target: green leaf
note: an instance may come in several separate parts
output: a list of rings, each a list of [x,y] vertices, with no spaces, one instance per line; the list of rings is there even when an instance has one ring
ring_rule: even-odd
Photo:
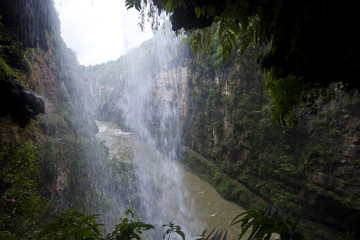
[[[185,236],[184,232],[183,232],[179,230],[177,230],[176,233],[181,236],[183,240],[185,240]]]
[[[163,7],[166,12],[167,13],[168,13],[173,10],[172,7],[172,0],[167,0],[165,4],[164,3]]]
[[[198,19],[201,15],[202,13],[202,12],[201,8],[200,8],[196,6],[194,9],[195,12]]]

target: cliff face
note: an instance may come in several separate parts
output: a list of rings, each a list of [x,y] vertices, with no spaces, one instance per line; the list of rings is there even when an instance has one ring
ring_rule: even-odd
[[[154,79],[153,92],[154,95],[157,100],[158,101],[177,106],[178,113],[181,118],[184,118],[187,114],[187,88],[188,90],[187,82],[189,71],[187,67],[178,66],[173,68],[166,71],[157,72]]]
[[[94,134],[97,130],[88,101],[89,86],[84,74],[85,68],[79,65],[73,51],[67,48],[60,36],[59,21],[52,1],[19,1],[2,1],[0,5],[0,112],[0,166],[2,170],[0,180],[0,239],[27,239],[34,238],[35,232],[46,220],[43,216],[45,211],[54,213],[63,208],[80,208],[87,212],[101,212],[98,207],[103,205],[104,199],[88,197],[96,196],[94,183],[89,175],[89,171],[103,176],[102,168],[94,165],[107,158],[104,148],[96,141]]]
[[[183,60],[188,51],[185,47],[179,50],[177,44],[178,40],[172,34],[168,39],[160,34],[146,42],[139,48],[131,51],[117,60],[106,63],[88,67],[86,70],[87,75],[90,80],[92,88],[92,93],[95,100],[94,108],[99,119],[117,122],[122,128],[130,130],[136,130],[128,128],[136,127],[127,116],[133,114],[137,114],[139,118],[144,118],[145,126],[152,134],[162,134],[161,125],[168,125],[169,135],[173,136],[179,125],[177,113],[185,117],[186,112],[187,86],[188,72],[188,68],[183,64]],[[172,110],[175,108],[181,110],[178,112]],[[146,113],[141,113],[138,111],[146,111]],[[166,108],[167,114],[164,114]]]
[[[65,46],[56,23],[54,27],[51,23],[53,17],[57,14],[53,8],[51,0],[43,4],[24,1],[14,1],[4,3],[8,10],[1,20],[2,28],[1,42],[5,45],[1,52],[1,58],[2,62],[1,67],[1,117],[5,117],[9,114],[13,121],[19,122],[20,127],[25,127],[33,117],[34,120],[39,113],[46,114],[39,117],[41,118],[33,124],[41,128],[44,132],[53,137],[59,130],[52,120],[65,117],[61,111],[75,111],[74,116],[78,116],[81,120],[86,122],[88,119],[84,114],[91,113],[84,104],[85,111],[78,111],[85,100],[85,96],[86,80],[84,76],[84,69],[78,64],[75,54]],[[22,28],[18,28],[15,32],[12,25],[15,19],[21,21],[28,21],[26,24],[28,32],[34,31],[34,34],[22,35]],[[73,133],[76,126],[70,126],[76,124],[74,119],[65,119],[66,124],[62,126],[64,133],[73,128]],[[38,7],[50,10],[44,16]],[[17,18],[22,15],[22,11],[25,11],[25,20]],[[33,17],[27,16],[27,11],[37,14]],[[39,24],[40,19],[47,22],[48,25]],[[11,140],[10,136],[4,138],[1,140]],[[32,48],[34,44],[39,47]],[[37,32],[43,32],[38,36]],[[68,103],[68,107],[62,107]],[[25,66],[19,65],[21,62]]]
[[[35,133],[31,136],[22,136],[21,132],[32,132],[24,130],[17,129],[16,125],[11,123],[7,116],[8,115],[23,128],[28,125],[31,119],[35,119],[40,113],[44,114],[46,104],[44,100],[46,92],[51,96],[51,90],[50,86],[44,87],[45,81],[40,77],[35,76],[40,68],[35,60],[35,55],[40,59],[49,61],[41,66],[44,71],[43,74],[49,78],[55,74],[45,71],[51,67],[53,48],[49,50],[50,37],[45,38],[46,30],[51,29],[57,30],[58,22],[52,22],[48,16],[54,14],[53,8],[49,0],[40,7],[39,2],[31,1],[2,1],[0,9],[0,26],[1,30],[0,41],[2,46],[0,52],[0,83],[1,87],[0,104],[0,110],[3,123],[1,127],[1,141],[16,141],[20,138],[30,138],[35,140]],[[32,124],[31,128],[36,128],[35,132],[43,132],[38,129],[44,119],[41,115],[36,124]],[[43,48],[34,49],[29,47],[33,47],[40,43]],[[29,10],[33,13],[37,13],[36,17],[31,17]],[[47,21],[46,26],[38,21]],[[53,86],[55,81],[50,82]],[[39,31],[43,34],[38,35]],[[5,127],[8,124],[12,126]],[[45,56],[50,54],[52,56]]]
[[[42,49],[47,50],[49,42],[48,36],[58,35],[60,32],[60,21],[57,13],[55,9],[53,0],[2,0],[0,8],[0,14],[3,18],[2,21],[11,32],[14,33],[22,48],[36,48],[38,47]]]
[[[54,136],[50,134],[49,119],[56,117],[57,106],[63,102],[56,98],[65,92],[59,88],[61,81],[57,76],[59,67],[55,61],[55,53],[61,51],[58,45],[60,41],[57,22],[52,22],[51,16],[57,16],[51,1],[2,1],[0,5],[0,151],[0,166],[2,170],[0,184],[0,239],[26,239],[34,237],[33,231],[41,225],[42,219],[48,205],[49,195],[55,196],[57,185],[53,180],[57,177],[58,168],[51,172],[45,170],[49,165],[45,164],[45,152],[44,144]]]
[[[191,150],[208,159],[222,169],[225,174],[245,185],[264,199],[275,204],[288,211],[299,211],[305,208],[304,217],[340,230],[352,229],[356,230],[360,219],[350,217],[360,209],[359,202],[350,200],[360,192],[359,176],[359,159],[360,99],[358,93],[350,97],[345,94],[338,94],[338,99],[322,106],[317,116],[309,116],[303,111],[301,122],[298,126],[287,128],[272,127],[271,99],[264,91],[264,80],[256,64],[256,57],[261,49],[250,49],[241,57],[235,54],[222,66],[214,72],[211,60],[200,63],[193,62],[191,66],[192,70],[189,74],[189,96],[187,104],[187,113],[184,119],[183,135],[185,144]],[[242,198],[229,191],[225,197],[246,205]],[[188,158],[187,161],[192,164],[192,160]]]
[[[85,75],[85,67],[79,65],[74,52],[67,47],[60,36],[59,24],[52,0],[2,1],[0,5],[0,116],[0,196],[0,239],[34,239],[39,230],[49,219],[43,217],[47,214],[56,214],[64,209],[72,208],[81,209],[88,214],[105,214],[100,219],[110,230],[117,222],[124,208],[134,207],[137,199],[135,181],[131,166],[109,159],[103,145],[98,142],[94,134],[97,130],[94,120],[93,104],[89,94],[92,86]],[[24,118],[23,112],[28,114]],[[124,172],[128,173],[124,178]]]
[[[271,98],[265,90],[265,81],[257,63],[257,56],[264,50],[258,47],[247,49],[243,57],[234,52],[223,65],[220,58],[215,52],[202,62],[184,53],[168,68],[153,66],[150,70],[152,85],[151,109],[152,114],[147,120],[153,135],[168,134],[176,139],[176,130],[182,128],[181,141],[186,148],[184,155],[184,163],[197,173],[211,181],[225,197],[244,206],[250,206],[257,199],[246,193],[246,188],[256,194],[269,203],[273,203],[285,211],[299,213],[304,208],[303,217],[341,231],[356,230],[360,219],[350,217],[360,209],[359,202],[351,200],[360,192],[359,176],[360,98],[356,92],[352,97],[342,93],[337,93],[337,99],[323,105],[316,116],[311,116],[303,109],[299,109],[301,120],[299,125],[289,128],[273,127],[272,122],[272,107],[270,103]],[[99,116],[105,119],[121,123],[125,113],[121,106],[125,105],[127,81],[131,81],[128,57],[123,57],[116,61],[88,68],[87,72],[94,86]],[[158,113],[167,105],[175,106],[179,114],[168,119],[168,123],[161,126]],[[241,184],[236,186],[231,182],[222,180],[221,174]],[[138,48],[135,54],[148,51],[149,45]],[[205,164],[204,157],[210,162]],[[139,66],[147,65],[141,62]],[[309,232],[316,230],[308,228]],[[182,46],[184,52],[188,51]]]
[[[35,118],[37,114],[44,113],[44,100],[40,96],[23,86],[24,80],[28,80],[31,70],[31,64],[26,57],[26,47],[30,45],[30,42],[25,41],[24,32],[24,25],[28,31],[34,30],[46,32],[41,27],[35,28],[30,25],[38,22],[30,19],[27,13],[20,14],[29,10],[39,11],[37,17],[44,18],[44,12],[38,10],[38,6],[31,8],[25,5],[26,1],[5,1],[1,3],[0,12],[0,42],[1,46],[0,51],[0,84],[1,88],[0,101],[0,118],[9,114],[13,120],[19,123],[23,127],[29,123],[30,119]],[[45,8],[52,5],[44,5]],[[15,19],[20,20],[20,22],[15,21]],[[35,42],[35,38],[30,40]],[[28,40],[33,37],[29,36]],[[50,24],[46,28],[50,28]],[[45,41],[45,36],[43,40]]]

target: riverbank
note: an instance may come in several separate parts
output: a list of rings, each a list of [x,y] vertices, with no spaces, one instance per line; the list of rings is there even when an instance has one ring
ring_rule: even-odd
[[[195,152],[183,146],[181,153],[181,161],[187,171],[192,173],[212,185],[221,196],[228,200],[233,202],[238,205],[247,209],[256,207],[262,204],[269,204],[268,202],[257,195],[248,188],[239,182],[233,179],[225,173],[217,166],[208,159]],[[299,224],[298,228],[303,232],[307,239],[344,239],[340,237],[343,233],[335,231],[320,224],[308,220],[302,219]]]
[[[187,170],[198,176],[205,181],[210,183],[224,198],[233,202],[245,208],[255,207],[261,204],[267,204],[267,202],[263,199],[258,196],[245,186],[242,184],[231,178],[218,167],[209,160],[197,153],[185,147],[183,147],[181,156],[182,162]]]
[[[184,168],[180,162],[168,158],[150,145],[142,140],[134,133],[123,132],[115,123],[109,122],[95,121],[99,130],[97,134],[98,141],[102,143],[107,149],[108,156],[112,159],[112,167],[118,167],[114,170],[119,172],[126,180],[128,173],[132,184],[134,184],[133,188],[137,189],[137,193],[131,196],[123,192],[122,197],[128,199],[126,207],[135,209],[144,219],[140,220],[153,224],[157,227],[161,226],[169,221],[173,221],[181,227],[189,239],[196,239],[206,228],[209,234],[213,229],[218,230],[227,230],[229,239],[234,239],[238,232],[238,226],[230,227],[231,220],[239,214],[243,213],[245,209],[231,201],[224,199],[214,187],[210,184]],[[154,207],[150,204],[157,204],[159,199],[164,198],[168,205],[160,204],[161,208]],[[169,184],[169,178],[174,176],[174,171],[170,172],[169,169],[176,169],[177,179]],[[141,188],[147,188],[155,190],[153,192],[140,193]],[[144,202],[151,206],[146,209],[140,206]],[[145,182],[141,182],[141,178],[145,175],[148,175]],[[137,172],[140,167],[144,167],[141,175]],[[161,219],[157,221],[156,216],[162,215]],[[152,210],[149,215],[145,210]],[[163,175],[164,171],[171,175]],[[120,189],[128,187],[121,185]],[[188,226],[190,223],[192,228]]]

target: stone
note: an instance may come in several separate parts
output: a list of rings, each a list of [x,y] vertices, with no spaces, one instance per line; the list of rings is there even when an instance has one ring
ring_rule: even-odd
[[[24,88],[24,86],[15,78],[10,77],[4,80],[1,80],[0,85],[0,117],[3,117],[9,114],[14,121],[19,123],[20,127],[25,127],[29,123],[31,119],[35,119],[37,115],[41,113],[45,113],[45,103],[42,97],[31,92]]]

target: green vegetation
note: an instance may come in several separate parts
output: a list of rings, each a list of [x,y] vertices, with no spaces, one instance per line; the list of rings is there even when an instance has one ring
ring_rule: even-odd
[[[8,25],[0,24],[0,78],[1,83],[8,78],[17,78],[21,87],[23,83],[26,88],[36,92],[46,99],[46,113],[37,120],[20,128],[7,117],[1,119],[1,176],[0,223],[1,239],[33,239],[40,228],[48,222],[47,214],[51,213],[55,215],[64,208],[75,208],[80,209],[89,214],[105,211],[111,212],[117,217],[128,206],[123,197],[125,192],[135,195],[136,189],[132,174],[132,166],[118,164],[107,156],[104,146],[98,142],[93,134],[96,130],[91,107],[84,102],[89,100],[87,95],[88,87],[84,73],[84,68],[79,65],[74,52],[66,47],[58,32],[32,25],[30,19],[25,23],[40,29],[34,29],[34,33],[41,31],[41,36],[46,35],[46,43],[39,43],[38,48],[25,48],[31,39],[26,42],[20,42],[16,31],[11,32],[6,28],[10,26],[8,14],[19,13],[20,9],[7,10],[7,19],[3,19]],[[8,92],[4,95],[1,91],[1,117],[3,117],[3,105],[17,112],[18,106],[9,105]],[[31,7],[46,7],[48,2],[44,1],[26,7],[27,13],[32,11]],[[109,226],[118,219],[108,216],[99,218]],[[119,194],[115,197],[109,194],[112,190]],[[106,181],[99,176],[110,174]],[[8,5],[14,7],[14,2],[6,1]],[[26,143],[20,140],[30,138]],[[133,196],[135,206],[137,196]]]
[[[58,216],[53,216],[53,220],[50,224],[46,225],[42,231],[38,234],[37,239],[52,239],[56,240],[65,239],[73,240],[78,239],[87,239],[91,240],[100,239],[101,236],[99,228],[100,224],[96,223],[95,219],[98,215],[86,215],[81,212],[82,211],[72,210],[60,212]]]
[[[154,226],[140,222],[136,222],[132,220],[133,214],[131,210],[127,210],[125,218],[120,218],[120,223],[114,226],[113,232],[108,234],[105,238],[101,237],[104,235],[99,228],[99,226],[103,225],[96,222],[98,215],[87,215],[78,210],[70,210],[61,212],[58,216],[53,216],[53,220],[50,224],[46,225],[42,231],[38,234],[37,239],[62,240],[74,240],[78,239],[95,240],[115,240],[119,239],[126,240],[135,239],[140,240],[143,236],[143,231],[147,231],[154,228]]]
[[[248,49],[241,55],[233,52],[222,66],[215,67],[218,43],[214,42],[208,57],[192,61],[190,67],[193,73],[188,80],[189,87],[188,114],[183,120],[182,137],[187,148],[194,151],[215,165],[211,168],[202,162],[206,161],[189,153],[184,154],[185,164],[191,164],[189,168],[212,184],[225,198],[239,202],[234,186],[227,188],[231,184],[221,180],[224,174],[241,183],[267,201],[279,206],[283,211],[290,214],[300,212],[303,208],[307,209],[305,216],[323,222],[327,222],[326,212],[333,208],[331,204],[342,210],[335,213],[338,219],[343,218],[336,226],[340,228],[343,222],[349,222],[341,227],[346,230],[356,220],[347,218],[360,207],[354,203],[350,206],[344,203],[356,194],[349,189],[338,187],[337,179],[345,175],[348,183],[354,182],[358,171],[358,161],[355,156],[357,147],[343,146],[346,136],[356,134],[357,124],[350,123],[358,114],[358,109],[353,107],[359,97],[356,93],[351,97],[337,92],[337,100],[320,104],[316,116],[312,116],[303,108],[298,108],[297,113],[301,119],[298,125],[290,128],[273,127],[273,109],[270,96],[264,92],[265,81],[257,66],[256,58],[264,50],[258,46]],[[314,199],[323,199],[321,214]],[[348,133],[343,132],[343,124],[352,126]],[[240,203],[246,207],[246,200]],[[342,120],[349,117],[346,123]],[[355,162],[347,162],[348,158]],[[346,154],[350,150],[352,154]],[[347,206],[348,210],[343,209]]]
[[[292,3],[276,0],[244,1],[222,1],[218,0],[204,1],[184,1],[163,0],[157,1],[135,0],[126,0],[126,7],[134,8],[140,12],[142,27],[146,16],[151,19],[153,29],[157,29],[159,25],[159,15],[164,12],[170,15],[173,31],[185,29],[192,42],[193,49],[197,51],[207,51],[212,43],[213,33],[217,32],[215,38],[219,38],[221,42],[222,54],[225,59],[231,55],[232,50],[243,52],[255,43],[264,45],[269,44],[270,50],[261,54],[259,61],[266,74],[266,89],[272,93],[274,110],[274,122],[284,125],[298,124],[298,108],[305,105],[310,107],[310,113],[316,113],[319,98],[325,101],[334,95],[326,88],[347,89],[359,89],[360,85],[353,77],[359,74],[359,58],[360,50],[358,45],[359,37],[352,33],[351,40],[343,37],[352,31],[351,23],[356,22],[355,6],[351,4],[338,4],[332,1],[299,1]],[[219,31],[213,30],[217,27]]]
[[[350,139],[357,135],[358,95],[354,93],[353,98],[332,88],[331,94],[338,100],[325,99],[329,103],[315,101],[317,105],[314,109],[315,116],[309,113],[306,106],[298,106],[293,120],[299,119],[297,127],[273,127],[273,114],[274,108],[271,97],[266,90],[267,81],[258,65],[257,59],[272,47],[253,44],[242,53],[232,51],[224,63],[222,57],[221,40],[216,33],[220,30],[214,27],[209,33],[214,35],[208,48],[206,56],[197,57],[192,55],[185,59],[190,73],[187,80],[188,92],[186,115],[182,120],[182,142],[188,149],[184,151],[183,159],[188,168],[203,179],[209,182],[226,198],[244,206],[250,206],[254,198],[247,193],[246,187],[265,200],[281,208],[286,214],[295,215],[305,209],[304,217],[317,222],[321,222],[331,227],[346,230],[356,228],[357,219],[349,219],[350,213],[359,210],[359,203],[348,201],[356,194],[348,187],[354,182],[358,173],[357,147],[344,146],[345,138]],[[98,92],[105,110],[103,116],[117,119],[115,101],[121,97],[120,93],[126,86],[122,80],[116,86],[116,78],[112,76],[111,68],[105,64],[88,68],[89,72],[94,71],[98,83],[110,84]],[[154,136],[168,136],[174,125],[168,124],[166,130],[160,129],[154,123],[150,128]],[[124,60],[119,60],[114,73],[123,69]],[[314,227],[305,234],[318,232]],[[157,117],[155,113],[149,120],[153,121]],[[244,188],[234,183],[234,181],[243,184]],[[110,90],[113,86],[120,91]],[[111,98],[111,104],[104,104]],[[332,209],[339,209],[332,215]],[[343,130],[349,126],[349,132]],[[153,108],[159,103],[155,102]],[[320,233],[316,236],[324,236]]]
[[[120,219],[120,223],[115,225],[113,231],[107,234],[103,233],[99,227],[103,225],[96,222],[99,215],[87,215],[79,210],[72,209],[70,210],[66,210],[60,213],[56,216],[52,216],[52,222],[43,227],[43,228],[37,235],[37,239],[58,240],[74,240],[78,239],[97,240],[129,240],[134,239],[138,240],[145,239],[150,239],[150,236],[145,232],[156,228],[155,226],[139,221],[134,221],[134,215],[132,210],[128,209],[125,213],[125,217]],[[174,233],[181,237],[184,240],[185,240],[185,234],[181,231],[181,227],[172,222],[161,227],[167,227],[162,239],[170,240],[171,235]],[[102,237],[106,235],[106,238]]]
[[[356,16],[350,5],[328,2],[325,8],[320,1],[298,1],[293,4],[282,1],[179,1],[166,0],[157,1],[127,0],[127,5],[141,11],[144,17],[146,4],[150,4],[150,17],[156,16],[155,6],[172,14],[172,21],[176,29],[183,27],[189,30],[191,47],[200,51],[204,48],[208,55],[189,59],[189,68],[193,71],[188,80],[190,88],[187,119],[183,119],[184,145],[197,152],[185,151],[186,164],[204,179],[208,180],[226,198],[246,206],[255,204],[246,187],[281,208],[291,217],[305,207],[304,217],[345,230],[344,239],[351,238],[359,224],[359,216],[351,217],[359,208],[359,202],[352,200],[355,194],[351,188],[359,175],[358,126],[354,118],[359,116],[359,99],[355,91],[353,99],[340,93],[342,89],[356,89],[359,85],[354,76],[358,76],[358,38],[349,36],[353,31],[349,27]],[[122,120],[115,104],[122,92],[101,94],[112,87],[125,88],[129,73],[125,63],[133,56],[129,55],[115,61],[86,69],[78,65],[73,51],[67,49],[58,32],[48,31],[50,21],[39,13],[36,20],[38,25],[24,17],[26,25],[10,22],[21,27],[37,26],[33,36],[19,36],[23,43],[16,41],[17,37],[8,31],[0,19],[0,78],[15,77],[46,97],[49,108],[46,117],[23,130],[14,130],[0,139],[8,139],[0,143],[0,239],[34,239],[36,235],[40,238],[53,239],[103,239],[102,225],[97,223],[97,217],[108,226],[116,220],[90,214],[100,213],[103,208],[119,216],[127,206],[121,195],[130,194],[135,204],[137,198],[135,181],[132,175],[132,166],[109,159],[103,146],[97,143],[92,133],[96,128],[90,120],[94,114],[85,102],[90,83],[84,76],[85,70],[94,76],[99,102],[91,104],[97,108],[99,116]],[[272,232],[280,233],[282,238],[302,238],[296,229],[297,220],[293,221],[270,208],[258,208],[247,212],[236,219],[245,231],[251,225],[254,239],[268,238]],[[142,232],[154,227],[131,219],[128,213],[105,239],[143,238]],[[156,70],[162,69],[162,62],[153,56],[157,45],[155,40],[144,43],[143,48],[133,51],[145,68]],[[185,43],[183,50],[168,59],[169,66],[177,66],[184,61],[187,52]],[[180,227],[170,222],[163,237],[168,239],[176,234],[185,239]],[[203,232],[200,239],[226,239],[226,232],[216,231],[207,234]],[[166,131],[151,125],[152,133],[160,139],[177,126],[169,124]],[[39,68],[46,69],[46,79],[27,79],[29,74]],[[284,125],[298,122],[298,126],[291,128],[270,127],[275,115],[274,121]],[[45,211],[57,215],[52,223],[43,228],[48,221]],[[23,132],[32,132],[33,139],[21,142]],[[81,208],[85,213],[75,210],[57,213],[62,208]],[[35,50],[22,48],[35,43],[42,47]],[[258,67],[258,59],[266,73],[266,80]],[[46,43],[32,41],[34,37],[40,36]],[[217,24],[202,31],[193,29],[210,26],[213,22]],[[15,2],[25,4],[21,1],[5,1],[8,7]],[[111,177],[105,180],[100,177],[110,172]],[[316,117],[308,116],[307,106]],[[7,15],[15,13],[4,6]],[[118,192],[117,196],[109,198],[110,192]],[[51,14],[46,7],[41,7],[41,11]],[[188,21],[188,12],[194,21]],[[265,90],[271,91],[272,100]],[[18,8],[15,12],[23,16]],[[241,182],[246,188],[233,181]],[[331,101],[336,96],[338,101]]]
[[[198,176],[202,179],[208,182],[223,196],[227,199],[232,201],[242,206],[247,208],[254,207],[260,204],[260,201],[253,196],[245,189],[239,184],[235,182],[225,175],[222,170],[211,163],[207,160],[199,156],[199,155],[188,150],[184,150],[183,154],[184,164],[187,169],[192,172]]]
[[[28,233],[34,238],[40,240],[44,239],[49,240],[75,240],[79,239],[94,240],[129,240],[134,239],[138,240],[145,239],[151,239],[148,231],[154,229],[155,226],[134,219],[133,211],[129,209],[125,213],[125,217],[120,217],[120,223],[115,225],[111,233],[102,232],[100,228],[103,224],[98,223],[98,217],[101,215],[88,215],[79,210],[73,209],[61,211],[57,216],[51,216],[52,220],[44,226],[39,226],[35,229],[28,229]],[[279,210],[270,206],[264,207],[252,209],[237,216],[233,220],[231,225],[240,225],[241,233],[238,238],[239,239],[247,232],[251,229],[251,236],[247,239],[269,239],[272,233],[281,235],[281,239],[287,240],[294,239],[304,239],[301,233],[296,230],[299,217],[295,221],[288,217],[284,218],[279,212]],[[173,222],[165,224],[161,228],[166,228],[162,238],[167,240],[178,239],[171,236],[179,236],[183,240],[187,237],[180,227]],[[210,233],[206,234],[208,230],[204,230],[200,236],[199,234],[197,240],[214,240],[218,239],[227,240],[227,230],[219,230],[213,229]],[[29,236],[12,235],[6,231],[2,231],[0,237],[11,240],[24,239]]]
[[[142,222],[132,220],[135,216],[131,210],[127,210],[124,218],[120,218],[120,223],[114,226],[114,230],[106,235],[98,228],[102,225],[97,222],[98,215],[87,215],[78,210],[68,210],[62,212],[57,216],[53,216],[52,222],[46,225],[37,235],[37,239],[60,240],[84,239],[91,240],[111,240],[150,239],[146,232],[156,227]],[[305,239],[301,232],[297,231],[297,227],[300,216],[294,220],[289,217],[283,217],[280,213],[278,209],[271,206],[262,206],[245,212],[235,217],[230,225],[239,225],[241,231],[237,239],[241,239],[246,233],[250,232],[249,240],[264,239],[270,239],[275,233],[284,240],[299,239]],[[213,229],[209,234],[206,229],[198,236],[197,240],[227,240],[227,229],[219,230]],[[185,235],[180,226],[175,225],[174,221],[161,227],[167,227],[162,239],[170,240],[174,233],[183,240],[185,240]]]
[[[172,221],[168,224],[165,224],[161,227],[167,227],[167,229],[163,236],[163,239],[167,238],[167,240],[170,240],[172,233],[176,233],[178,235],[184,240],[185,240],[185,235],[183,231],[181,231],[181,227],[177,225]]]
[[[20,47],[20,42],[14,41],[14,37],[12,35],[4,25],[2,22],[2,17],[0,14],[0,78],[1,80],[5,78],[10,76],[14,76],[20,79],[24,77],[30,70],[29,62],[25,60],[23,51]]]
[[[21,142],[16,145],[1,143],[0,148],[0,234],[0,238],[13,239],[29,239],[33,237],[35,231],[39,228],[39,224],[43,221],[43,217],[46,212],[48,200],[42,196],[39,190],[40,183],[40,174],[37,155],[38,154],[37,147],[29,142]]]
[[[251,240],[268,240],[272,238],[272,234],[277,234],[283,239],[301,240],[306,239],[301,232],[297,231],[297,226],[301,216],[297,217],[295,221],[288,217],[284,218],[280,213],[278,209],[271,206],[263,206],[259,208],[250,210],[241,214],[234,218],[231,224],[232,225],[240,224],[241,233],[237,239],[241,239],[251,228],[251,233],[248,239]]]

